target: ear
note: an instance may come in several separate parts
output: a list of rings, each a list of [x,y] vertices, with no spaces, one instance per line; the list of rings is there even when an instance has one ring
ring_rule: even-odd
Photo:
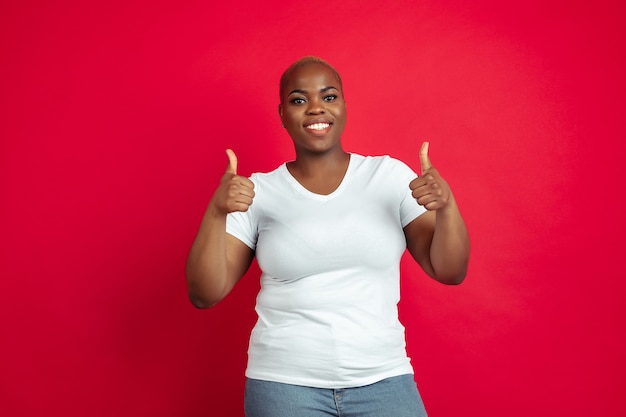
[[[283,114],[282,104],[279,104],[278,107],[278,112],[280,117],[282,118]]]

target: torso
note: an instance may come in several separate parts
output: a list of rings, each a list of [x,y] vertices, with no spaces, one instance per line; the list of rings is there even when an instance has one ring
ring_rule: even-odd
[[[408,167],[389,158],[354,156],[345,169],[332,175],[297,178],[285,165],[267,174],[256,174],[251,177],[256,187],[255,201],[248,211],[229,214],[227,230],[255,251],[262,274],[256,309],[259,318],[251,335],[246,375],[251,378],[324,388],[339,388],[366,385],[391,376],[413,372],[405,350],[404,330],[397,316],[397,303],[399,299],[399,261],[407,245],[402,227],[424,211],[411,197],[408,183],[416,176]],[[335,182],[321,188],[316,180],[324,179]]]

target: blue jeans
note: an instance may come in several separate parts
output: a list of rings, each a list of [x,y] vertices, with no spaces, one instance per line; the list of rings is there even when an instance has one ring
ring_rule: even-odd
[[[247,378],[246,383],[244,405],[246,417],[403,417],[427,417],[426,412],[412,375],[403,375],[385,379],[373,384],[361,387],[338,389],[331,389],[313,388]]]

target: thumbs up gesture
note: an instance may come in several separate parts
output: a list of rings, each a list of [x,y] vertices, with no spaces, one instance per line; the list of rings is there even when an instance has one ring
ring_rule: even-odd
[[[213,196],[212,201],[217,209],[225,214],[238,211],[245,212],[252,203],[254,196],[254,183],[247,178],[237,175],[237,158],[235,154],[231,149],[227,149],[226,152],[229,162],[225,173],[222,178],[218,187]]]
[[[428,210],[438,210],[447,206],[450,200],[452,194],[450,188],[445,180],[440,176],[438,172],[432,165],[428,155],[429,143],[425,142],[421,145],[420,154],[421,176],[410,182],[409,186],[412,191],[412,195],[420,205],[424,206]]]

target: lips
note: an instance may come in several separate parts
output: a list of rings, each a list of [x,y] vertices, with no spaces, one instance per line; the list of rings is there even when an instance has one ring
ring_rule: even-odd
[[[332,122],[328,120],[313,120],[315,121],[310,121],[304,124],[304,128],[314,133],[323,133],[327,131],[331,126]]]
[[[314,124],[313,124],[305,126],[307,129],[320,131],[321,130],[327,129],[331,125],[328,123],[316,123]]]

